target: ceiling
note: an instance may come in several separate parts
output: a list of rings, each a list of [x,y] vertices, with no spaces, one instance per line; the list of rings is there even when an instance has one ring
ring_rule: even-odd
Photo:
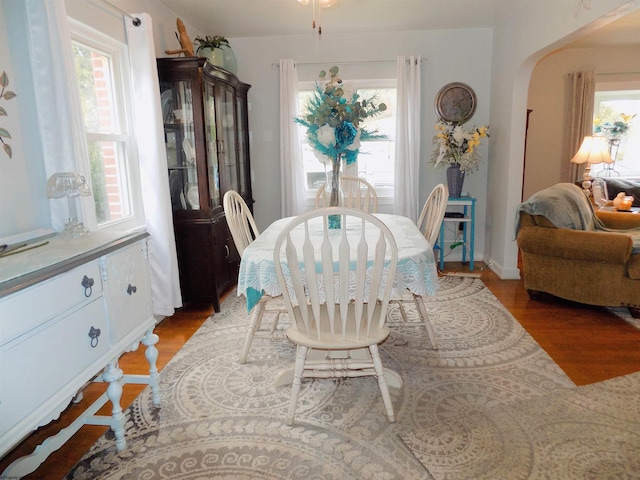
[[[339,0],[335,6],[322,10],[320,21],[324,35],[342,32],[381,32],[462,28],[491,28],[500,14],[515,5],[513,0]],[[295,0],[159,0],[184,20],[206,34],[230,37],[256,37],[312,33],[312,5],[303,6]],[[573,43],[571,47],[582,47],[640,44],[640,10],[609,24]]]

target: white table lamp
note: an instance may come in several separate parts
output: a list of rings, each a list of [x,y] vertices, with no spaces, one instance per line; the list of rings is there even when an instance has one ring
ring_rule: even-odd
[[[591,176],[590,172],[592,164],[605,163],[614,163],[610,155],[608,145],[605,137],[591,136],[585,136],[580,148],[571,160],[572,163],[581,164],[586,163],[582,185],[586,195],[590,196],[591,180]]]

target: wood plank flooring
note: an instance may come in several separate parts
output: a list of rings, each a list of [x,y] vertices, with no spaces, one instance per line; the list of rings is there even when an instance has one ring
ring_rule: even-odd
[[[640,370],[640,331],[611,314],[606,309],[582,305],[551,298],[540,301],[531,301],[524,288],[522,280],[501,280],[491,270],[476,261],[476,271],[480,271],[484,283],[577,385],[589,384]],[[174,316],[162,321],[155,330],[160,337],[158,367],[162,368],[211,314],[212,308],[204,306],[189,306],[179,310]],[[62,478],[83,455],[90,446],[107,430],[104,426],[84,426],[65,445],[55,452],[32,474],[24,478],[53,480]],[[102,393],[103,385],[90,385],[84,392],[84,398],[79,404],[70,406],[57,420],[33,433],[0,461],[0,473],[13,460],[29,453],[48,436],[55,433],[71,422],[76,415],[89,405]],[[146,373],[147,366],[143,348],[126,354],[120,360],[120,367],[127,373]],[[142,390],[145,385],[125,385],[122,403],[123,408],[129,405]],[[453,262],[445,264],[448,271],[468,271],[468,266]],[[109,414],[109,403],[98,413]]]

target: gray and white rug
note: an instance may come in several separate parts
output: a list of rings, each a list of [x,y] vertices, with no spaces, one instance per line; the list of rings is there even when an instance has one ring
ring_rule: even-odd
[[[523,400],[436,424],[424,429],[407,431],[399,435],[437,480],[556,479],[560,480],[583,479],[640,479],[640,372],[587,386],[562,389],[550,395]]]
[[[255,339],[246,365],[237,362],[249,320],[242,299],[232,294],[222,304],[222,311],[208,319],[163,370],[161,385],[162,406],[154,408],[147,388],[127,411],[129,418],[126,427],[127,449],[117,454],[110,431],[96,443],[65,478],[72,479],[158,479],[162,478],[295,479],[438,479],[441,471],[408,447],[420,452],[419,435],[439,425],[454,425],[458,419],[474,418],[497,408],[537,398],[544,404],[550,393],[575,386],[478,279],[443,276],[438,296],[428,299],[428,312],[434,320],[440,349],[432,350],[423,325],[402,322],[396,305],[392,313],[392,334],[380,348],[384,365],[398,372],[404,380],[404,388],[391,391],[397,422],[388,423],[375,378],[313,380],[303,382],[294,427],[286,426],[285,416],[291,387],[275,387],[275,375],[294,364],[294,347],[281,335],[277,340]],[[407,306],[410,318],[415,322],[415,311]]]

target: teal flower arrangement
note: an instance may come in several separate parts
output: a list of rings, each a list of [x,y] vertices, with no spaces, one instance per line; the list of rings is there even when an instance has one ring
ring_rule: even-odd
[[[385,111],[387,107],[384,103],[374,104],[375,96],[366,100],[356,93],[350,95],[346,94],[342,86],[342,81],[338,76],[339,69],[336,65],[329,69],[329,78],[324,85],[317,83],[311,97],[305,107],[305,113],[293,120],[297,123],[307,128],[306,133],[309,143],[314,150],[318,158],[325,163],[340,161],[343,157],[347,165],[352,163],[356,160],[359,150],[361,140],[385,137],[360,126],[366,119]],[[324,80],[327,76],[327,72],[323,69],[319,75],[320,80]]]
[[[619,120],[602,122],[602,121],[598,116],[594,121],[594,127],[593,129],[594,133],[604,133],[608,139],[616,139],[625,135],[631,126],[631,121],[636,115],[627,115],[622,112],[619,116]]]

